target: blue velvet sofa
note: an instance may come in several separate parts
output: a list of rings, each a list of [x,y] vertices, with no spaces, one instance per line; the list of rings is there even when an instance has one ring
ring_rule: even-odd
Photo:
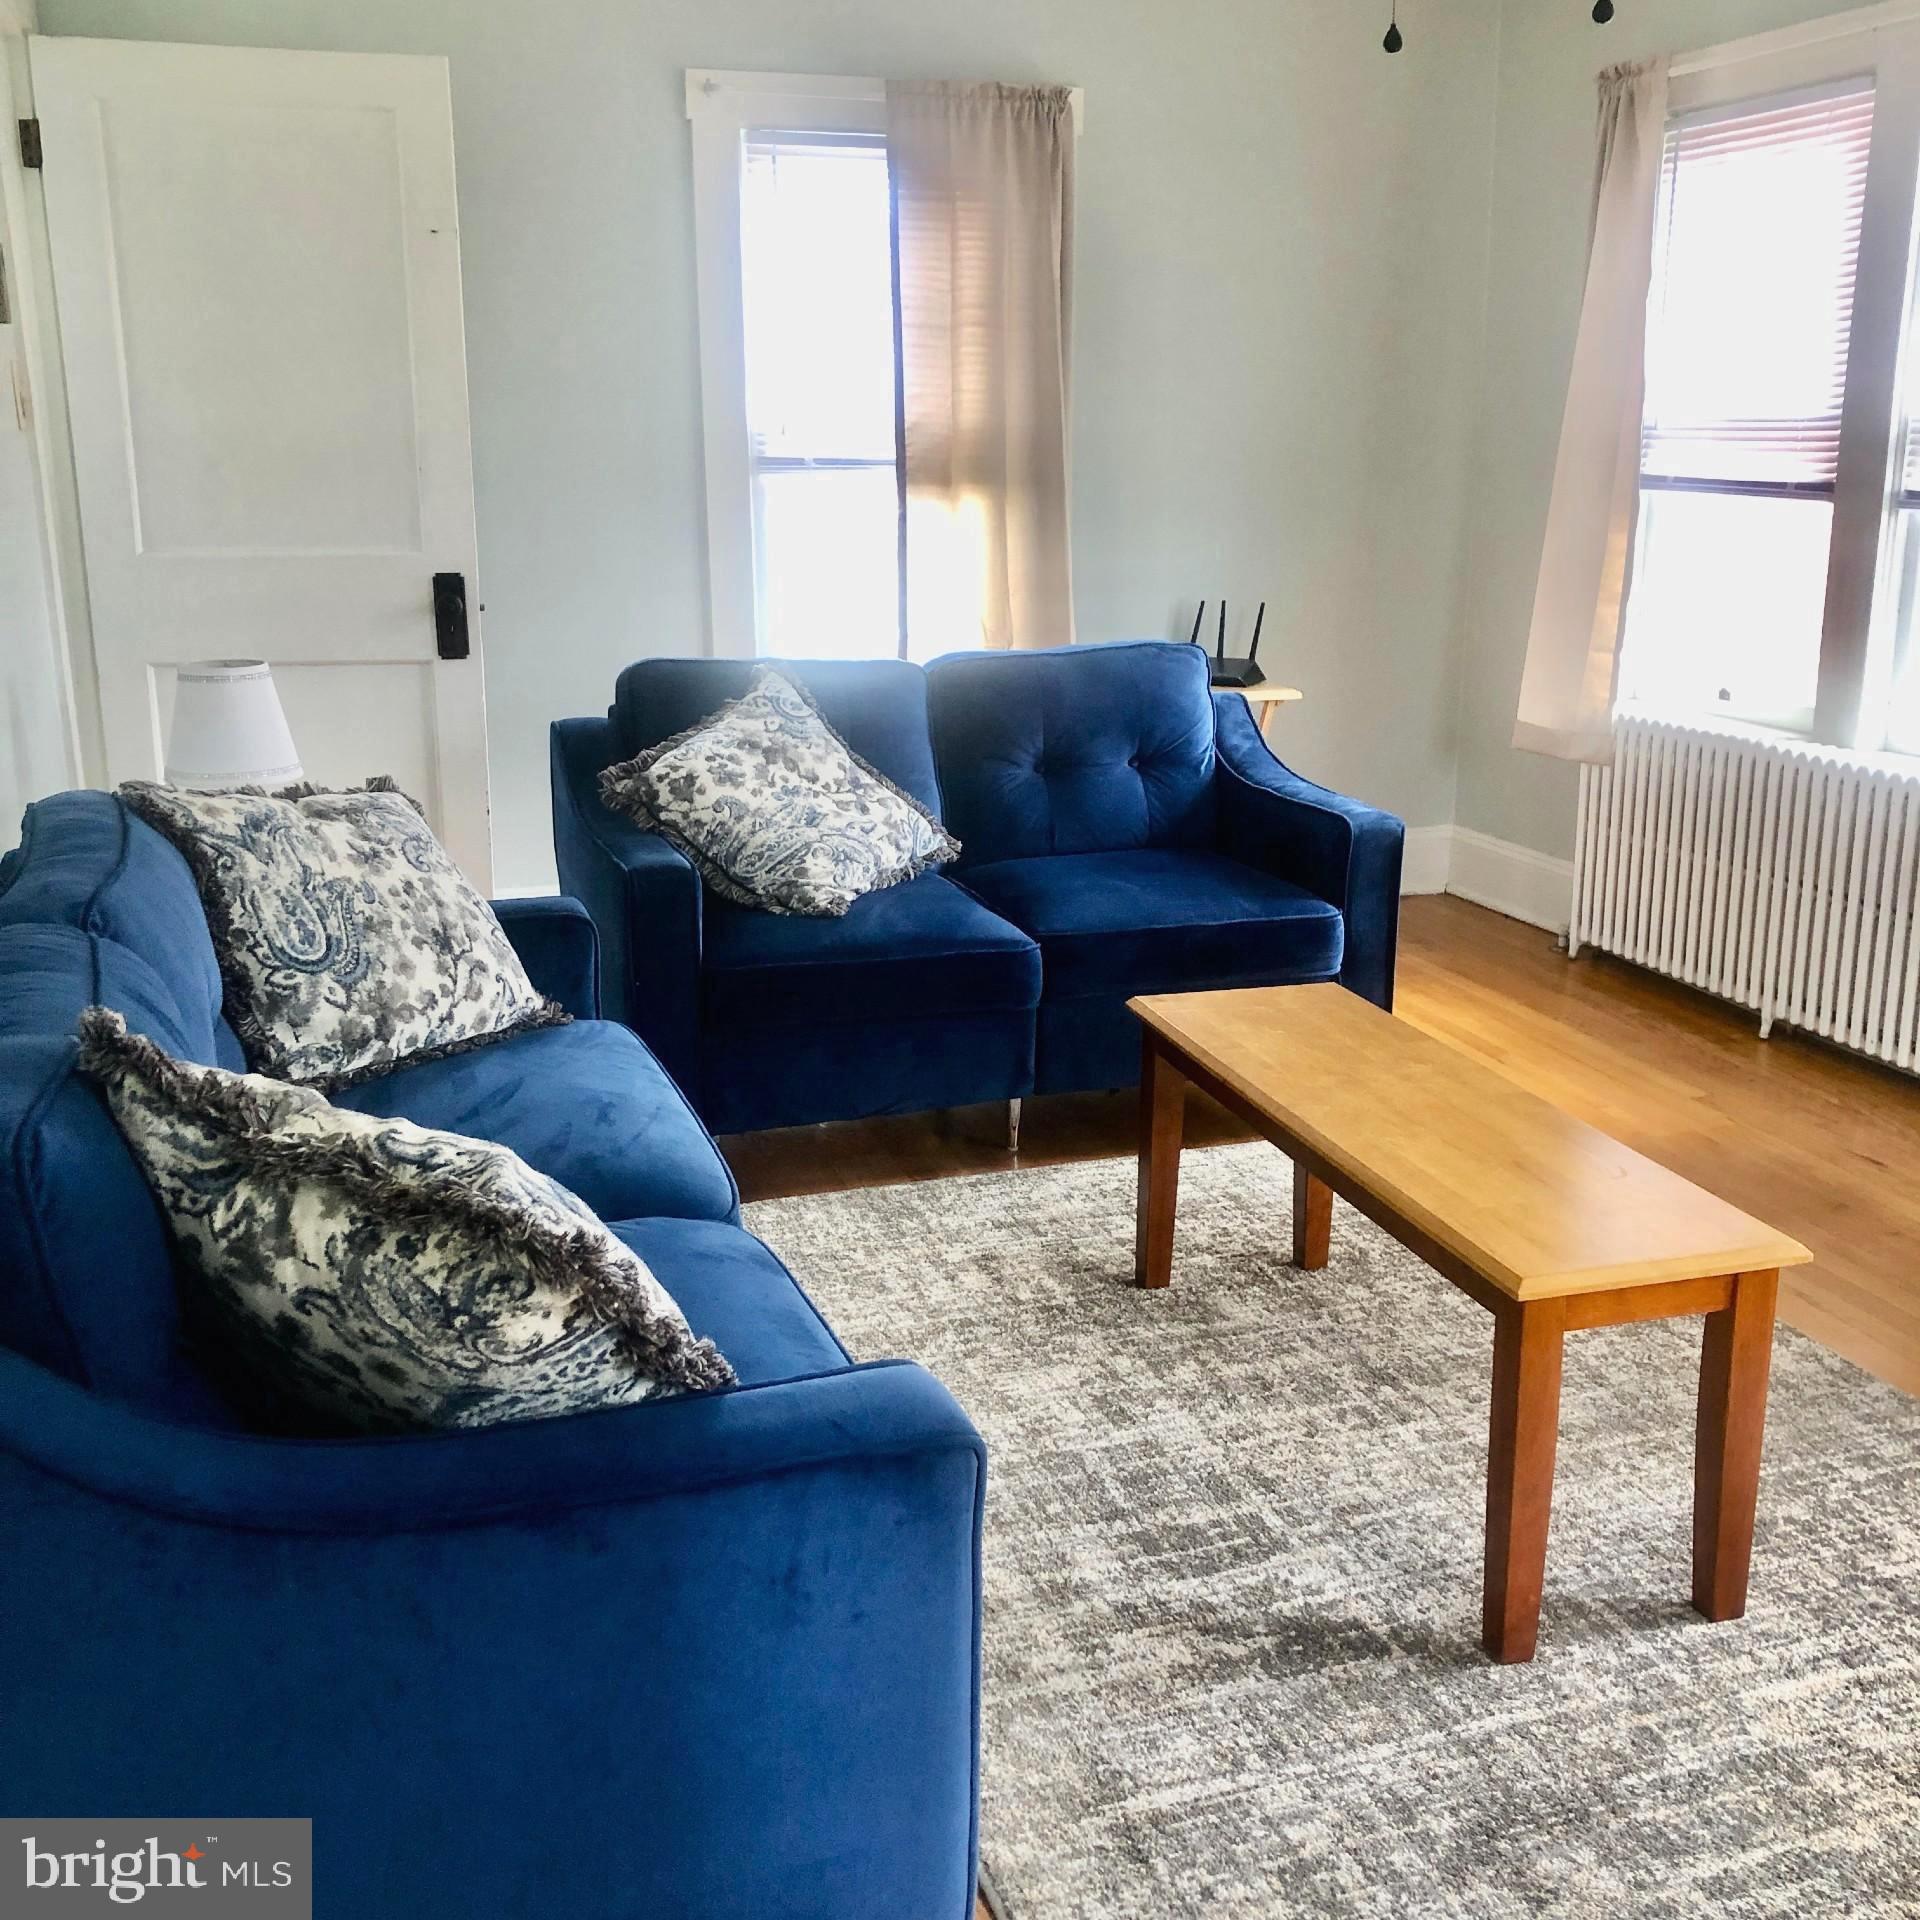
[[[608,716],[557,721],[552,731],[553,818],[561,886],[589,909],[601,933],[607,1010],[638,1032],[719,1133],[1134,1084],[1139,1072],[1139,1030],[1125,1003],[1134,994],[1336,979],[1384,1007],[1391,1004],[1404,828],[1398,819],[1301,779],[1270,753],[1239,694],[1211,693],[1202,649],[1159,642],[1130,642],[1029,652],[953,654],[925,669],[903,662],[782,662],[857,753],[940,815],[964,848],[956,864],[859,901],[842,920],[773,916],[717,898],[672,846],[605,808],[596,794],[600,770],[683,730],[745,689],[753,661],[651,658],[622,672]]]
[[[7,1671],[0,1697],[0,1807],[13,1816],[312,1816],[320,1912],[428,1920],[565,1915],[581,1920],[893,1920],[970,1915],[975,1841],[982,1443],[960,1408],[926,1372],[898,1361],[856,1366],[775,1256],[743,1229],[729,1171],[667,1074],[626,1027],[599,1020],[593,923],[566,900],[501,903],[501,918],[534,977],[577,1021],[392,1074],[340,1096],[355,1106],[501,1140],[584,1196],[650,1264],[739,1370],[738,1389],[549,1422],[413,1438],[312,1441],[259,1438],[236,1423],[183,1349],[164,1227],[101,1102],[72,1071],[74,1018],[97,1001],[182,1058],[240,1065],[197,895],[178,853],[105,794],[74,792],[35,805],[0,873],[0,1598]]]

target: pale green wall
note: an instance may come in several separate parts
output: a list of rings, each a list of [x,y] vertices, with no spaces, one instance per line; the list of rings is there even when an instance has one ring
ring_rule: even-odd
[[[1616,22],[1597,33],[1577,0],[1504,0],[1499,66],[1497,143],[1491,207],[1487,315],[1480,426],[1473,466],[1474,508],[1462,651],[1458,823],[1559,857],[1571,854],[1576,775],[1572,767],[1509,748],[1585,263],[1593,161],[1594,78],[1603,63],[1695,49],[1847,9],[1828,0],[1620,0]]]
[[[40,0],[45,31],[445,53],[453,63],[501,883],[539,885],[550,871],[543,735],[550,716],[599,709],[620,664],[642,653],[697,650],[703,630],[704,548],[687,140],[679,78],[686,65],[1065,80],[1088,88],[1079,221],[1075,518],[1078,613],[1083,638],[1180,631],[1193,594],[1270,597],[1270,664],[1310,694],[1278,723],[1284,751],[1308,772],[1432,825],[1450,820],[1555,854],[1571,848],[1572,771],[1507,748],[1584,262],[1595,69],[1607,61],[1682,50],[1843,9],[1829,0],[1625,0],[1605,33],[1587,21],[1584,0],[1407,0],[1408,52],[1389,62],[1358,0],[971,0],[546,0]]]
[[[543,733],[551,716],[600,710],[627,659],[702,645],[705,568],[688,150],[681,75],[687,66],[1063,81],[1087,88],[1078,224],[1075,479],[1077,613],[1083,639],[1174,632],[1197,594],[1269,599],[1270,666],[1306,687],[1309,701],[1276,724],[1302,769],[1430,825],[1453,817],[1454,683],[1468,451],[1477,375],[1498,0],[1407,0],[1408,54],[1380,54],[1378,9],[1342,0],[553,0],[41,0],[46,31],[450,54],[456,115],[500,883],[537,884],[550,862]]]

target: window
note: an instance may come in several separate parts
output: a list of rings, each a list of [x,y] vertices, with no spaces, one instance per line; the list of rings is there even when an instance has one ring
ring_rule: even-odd
[[[1640,511],[1622,653],[1621,701],[1690,716],[1706,713],[1863,749],[1920,748],[1920,602],[1920,373],[1902,348],[1913,310],[1913,229],[1920,160],[1920,29],[1845,30],[1825,43],[1676,74],[1661,189],[1648,326]]]
[[[1790,99],[1684,116],[1668,132],[1649,318],[1639,534],[1622,687],[1679,707],[1806,731],[1814,724],[1844,395],[1874,95],[1869,81]]]
[[[1855,278],[1874,94],[1869,83],[1765,107],[1686,117],[1669,132],[1662,181],[1648,341],[1639,534],[1631,638],[1634,667],[1658,674],[1660,691],[1676,704],[1807,731],[1813,724]]]
[[[899,488],[895,446],[896,372],[890,197],[885,142],[879,137],[753,131],[746,135],[741,221],[747,430],[750,443],[757,636],[760,652],[806,657],[891,655],[900,649]]]
[[[1072,200],[1062,144],[1077,138],[1083,105],[1078,89],[1035,89],[1031,114],[1000,97],[992,106],[1021,124],[973,139],[944,121],[963,89],[937,82],[900,101],[890,156],[887,88],[879,79],[693,71],[685,76],[692,145],[711,652],[734,656],[915,657],[1008,640],[1014,631],[1066,639],[1072,631],[1065,468],[1067,282]],[[902,445],[922,450],[919,472],[903,473]]]
[[[712,643],[719,654],[830,657],[890,656],[901,652],[900,491],[896,449],[897,372],[891,201],[885,144],[884,91],[878,81],[695,72],[688,73],[688,114],[693,123]]]

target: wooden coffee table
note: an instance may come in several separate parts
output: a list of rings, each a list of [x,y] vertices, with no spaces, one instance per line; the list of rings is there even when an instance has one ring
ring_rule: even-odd
[[[1696,1436],[1692,1602],[1711,1621],[1735,1619],[1745,1610],[1779,1269],[1811,1259],[1804,1247],[1458,1052],[1333,984],[1143,997],[1129,1003],[1145,1025],[1136,1271],[1144,1287],[1170,1283],[1184,1104],[1189,1085],[1199,1087],[1294,1159],[1294,1263],[1315,1270],[1328,1263],[1332,1197],[1337,1192],[1494,1315],[1482,1644],[1500,1662],[1530,1660],[1536,1647],[1557,1440],[1563,1342],[1566,1332],[1657,1318],[1704,1315]]]

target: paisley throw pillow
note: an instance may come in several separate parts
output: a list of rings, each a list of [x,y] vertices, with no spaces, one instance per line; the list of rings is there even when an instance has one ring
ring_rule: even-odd
[[[668,1291],[577,1197],[497,1144],[337,1109],[314,1090],[176,1060],[99,1006],[81,1016],[79,1067],[97,1083],[161,1207],[190,1276],[187,1321],[235,1398],[269,1425],[303,1431],[419,1430],[541,1418],[733,1384],[734,1372],[709,1340],[695,1338]]]
[[[785,915],[843,916],[855,900],[956,858],[960,846],[922,805],[852,752],[799,687],[774,670],[761,669],[742,695],[693,727],[600,774],[600,795],[608,806],[663,836],[691,860],[708,884],[727,898]]]
[[[227,1015],[255,1072],[331,1089],[384,1074],[402,1063],[444,1056],[570,1017],[536,991],[493,912],[462,876],[413,802],[385,778],[362,789],[192,792],[142,782],[122,785],[119,799],[182,852],[198,887],[219,961]]]

